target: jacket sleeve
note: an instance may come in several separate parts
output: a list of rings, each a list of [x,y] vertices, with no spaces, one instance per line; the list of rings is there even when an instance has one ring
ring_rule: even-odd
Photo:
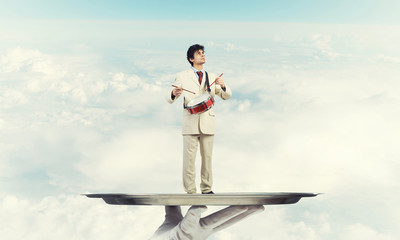
[[[225,83],[225,91],[222,89],[220,85],[216,85],[215,88],[215,94],[219,96],[220,98],[224,100],[228,100],[232,96],[232,92],[230,88]]]
[[[180,97],[180,96],[173,98],[172,99],[173,95],[172,97],[172,90],[174,89],[171,89],[168,93],[167,97],[166,95],[166,100],[171,104]],[[176,77],[173,85],[177,86],[181,86],[182,84],[181,78],[180,78],[178,74]]]

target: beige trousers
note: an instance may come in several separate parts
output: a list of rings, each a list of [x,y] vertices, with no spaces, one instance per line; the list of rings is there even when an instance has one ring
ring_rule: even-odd
[[[209,135],[199,134],[197,135],[183,135],[183,181],[184,189],[187,193],[191,194],[196,193],[196,188],[195,177],[196,179],[195,162],[198,145],[200,145],[201,165],[201,181],[200,188],[202,192],[207,192],[211,191],[212,183],[212,155],[214,135]]]

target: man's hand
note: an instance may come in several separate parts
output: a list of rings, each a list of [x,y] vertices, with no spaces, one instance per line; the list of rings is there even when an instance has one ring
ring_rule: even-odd
[[[181,87],[175,87],[172,91],[172,95],[175,97],[179,97],[182,93],[183,92],[183,88]]]
[[[211,235],[234,224],[255,213],[263,211],[265,207],[261,206],[231,206],[214,213],[205,217],[201,218],[201,214],[206,211],[207,207],[205,206],[192,206],[183,218],[180,206],[165,206],[165,220],[152,237],[151,240],[204,240]]]
[[[224,79],[222,77],[218,77],[215,82],[216,82],[216,84],[221,86],[221,88],[225,88],[225,86]]]

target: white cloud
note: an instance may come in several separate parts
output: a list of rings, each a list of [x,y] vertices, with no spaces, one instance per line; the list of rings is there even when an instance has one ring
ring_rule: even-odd
[[[357,239],[374,240],[378,239],[383,240],[392,240],[396,239],[396,238],[390,235],[383,233],[376,232],[376,231],[367,226],[360,224],[355,224],[348,226],[340,235],[340,239]]]
[[[142,79],[138,76],[134,74],[135,75],[128,76],[124,73],[120,72],[118,73],[109,73],[112,77],[112,79],[110,83],[110,86],[119,92],[137,88],[142,88],[145,90],[157,91],[161,90],[161,87],[157,84],[147,83]]]
[[[95,189],[124,189],[129,192],[133,187],[136,191],[147,192],[153,192],[161,191],[165,192],[178,190],[180,185],[180,156],[181,142],[179,132],[170,131],[156,127],[152,128],[148,125],[143,125],[143,127],[138,127],[114,137],[108,141],[99,144],[92,147],[86,146],[82,151],[85,156],[85,161],[78,163],[77,168],[90,179]],[[163,168],[163,172],[158,170]],[[173,136],[174,140],[170,141]]]
[[[5,54],[0,56],[0,69],[1,73],[6,73],[26,70],[34,72],[45,73],[54,73],[52,68],[48,67],[49,63],[46,55],[42,54],[37,50],[25,49],[18,47],[7,51]]]
[[[382,62],[393,63],[397,64],[400,63],[400,58],[398,57],[389,56],[382,54],[380,54],[376,57],[377,61]]]
[[[247,111],[251,106],[251,102],[247,99],[243,101],[244,102],[239,103],[238,107],[238,111],[241,112]]]
[[[23,93],[17,90],[0,87],[1,94],[0,97],[0,103],[2,107],[2,108],[7,109],[25,104],[28,102],[28,97]]]
[[[251,50],[249,49],[244,47],[233,45],[235,44],[230,43],[226,43],[225,46],[225,50],[228,51],[235,51],[233,50],[240,51],[246,51],[244,52]]]
[[[208,41],[210,42],[207,42],[206,47],[210,47],[218,49],[222,49],[228,52],[258,52],[269,53],[272,51],[268,48],[264,48],[266,47],[260,48],[252,46],[245,46],[228,42],[224,43],[217,43],[212,41]]]
[[[94,199],[89,199],[83,196],[78,196],[64,195],[48,197],[36,202],[10,195],[4,195],[1,197],[0,208],[2,223],[0,229],[3,238],[11,240],[24,239],[40,240],[53,239],[102,239],[106,240],[115,238],[122,239],[148,239],[161,223],[163,219],[163,208],[159,207],[148,207],[148,208],[106,205],[102,200]]]
[[[315,34],[317,35],[313,35],[312,38],[315,42],[316,47],[321,50],[330,50],[331,48],[331,37],[326,35]]]

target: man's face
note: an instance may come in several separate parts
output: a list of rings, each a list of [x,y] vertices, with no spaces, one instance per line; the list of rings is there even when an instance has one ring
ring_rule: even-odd
[[[194,63],[192,64],[196,65],[200,65],[205,63],[205,58],[204,51],[200,49],[201,50],[197,50],[194,54],[194,58],[189,59]]]

